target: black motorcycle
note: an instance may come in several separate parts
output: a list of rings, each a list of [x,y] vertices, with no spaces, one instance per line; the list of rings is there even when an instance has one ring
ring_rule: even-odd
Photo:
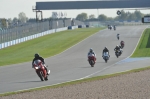
[[[115,54],[117,58],[122,54],[121,50],[116,50]]]
[[[116,30],[116,27],[114,27],[114,30]]]

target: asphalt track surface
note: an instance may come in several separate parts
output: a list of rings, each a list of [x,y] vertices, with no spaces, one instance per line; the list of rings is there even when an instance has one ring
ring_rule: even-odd
[[[120,72],[137,68],[149,66],[149,63],[150,59],[148,58],[127,58],[131,55],[135,48],[140,38],[142,33],[147,26],[120,26],[119,28],[118,26],[116,31],[112,30],[108,30],[106,29],[99,32],[91,36],[70,48],[60,54],[45,59],[46,63],[49,67],[47,68],[51,70],[50,76],[49,74],[49,79],[50,80],[41,82],[40,79],[35,72],[33,68],[31,68],[31,62],[27,62],[25,63],[12,65],[1,67],[0,68],[0,93],[10,92],[15,91],[27,89],[44,86],[57,84],[59,83],[66,82],[78,79],[81,79],[94,76],[110,74],[118,72]],[[90,48],[93,48],[96,54],[97,59],[96,63],[94,67],[90,67],[87,60],[87,54]],[[123,50],[123,54],[118,58],[116,58],[114,51],[115,46],[119,44],[121,40],[125,40],[125,46]],[[108,62],[106,64],[102,58],[102,51],[105,46],[110,50],[110,58]],[[119,32],[120,36],[120,40],[117,40],[116,36]]]

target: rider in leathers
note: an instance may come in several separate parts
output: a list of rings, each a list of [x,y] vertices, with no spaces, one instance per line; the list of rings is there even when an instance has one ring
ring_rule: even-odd
[[[117,34],[117,38],[119,41],[119,35],[121,34]]]
[[[114,30],[116,30],[116,26],[114,24],[113,28],[114,26]]]
[[[96,55],[91,47],[88,53],[88,57],[90,54],[94,54],[95,58],[95,63],[96,61]],[[89,59],[88,60],[89,62]]]
[[[124,41],[121,41],[120,44],[121,46],[124,45]]]
[[[110,57],[109,52],[110,51],[106,48],[108,47],[104,47],[102,54],[102,58],[104,54],[104,52],[108,52],[109,57]]]
[[[44,58],[40,56],[40,55],[36,53],[34,56],[35,57],[32,62],[32,67],[33,69],[33,65],[34,61],[39,59],[40,60],[41,60],[44,66],[47,73],[47,76],[48,74],[49,76],[48,71],[45,64]]]
[[[117,49],[120,53],[120,56],[122,54],[121,47],[117,45],[114,50],[116,54]]]

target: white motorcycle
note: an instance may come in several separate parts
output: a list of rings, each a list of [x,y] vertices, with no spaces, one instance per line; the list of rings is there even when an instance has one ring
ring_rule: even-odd
[[[107,64],[107,60],[108,61],[110,56],[109,56],[108,52],[104,52],[103,54],[103,58]]]

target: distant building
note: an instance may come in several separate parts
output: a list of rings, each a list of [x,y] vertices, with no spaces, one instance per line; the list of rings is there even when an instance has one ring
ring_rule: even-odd
[[[59,18],[59,13],[55,12],[52,12],[52,18],[55,19]]]
[[[52,12],[52,18],[56,19],[59,18],[66,18],[67,17],[67,13],[65,12],[66,13],[60,12]]]

